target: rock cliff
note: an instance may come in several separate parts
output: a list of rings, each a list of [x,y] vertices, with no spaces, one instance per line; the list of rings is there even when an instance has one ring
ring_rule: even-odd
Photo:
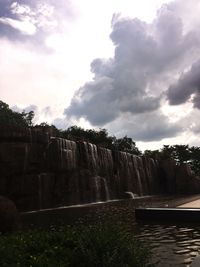
[[[161,163],[150,158],[144,157],[140,157],[123,152],[113,151],[85,142],[76,142],[54,137],[51,128],[45,127],[21,128],[5,125],[0,127],[0,194],[9,198],[14,201],[18,209],[22,211],[53,207],[67,205],[79,204],[123,198],[131,195],[130,193],[141,195],[146,195],[164,193],[174,193],[179,191],[182,193],[187,193],[188,183],[192,185],[189,191],[194,190],[200,192],[199,180],[195,178],[183,167],[177,167],[176,164],[168,162]],[[184,176],[184,182],[181,180]]]

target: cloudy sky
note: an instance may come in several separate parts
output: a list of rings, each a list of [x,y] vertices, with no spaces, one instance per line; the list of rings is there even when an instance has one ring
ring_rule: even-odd
[[[0,99],[9,104],[14,110],[35,110],[35,123],[44,122],[53,123],[59,128],[65,128],[74,124],[88,128],[106,128],[110,133],[119,137],[127,135],[133,138],[140,149],[154,149],[161,148],[163,144],[181,144],[200,145],[199,137],[200,129],[200,19],[200,0],[176,0],[172,1],[152,0],[100,0],[60,0],[56,1],[50,0],[0,0]]]

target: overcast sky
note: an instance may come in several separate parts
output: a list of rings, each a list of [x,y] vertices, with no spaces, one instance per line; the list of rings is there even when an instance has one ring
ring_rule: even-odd
[[[127,135],[133,138],[140,149],[154,149],[161,148],[163,144],[187,144],[200,146],[199,136],[200,130],[200,30],[200,0],[176,0],[172,1],[152,0],[100,0],[42,0],[22,0],[18,1],[6,0],[0,0],[0,99],[8,104],[17,111],[26,110],[35,110],[35,123],[44,122],[53,123],[59,128],[65,128],[74,124],[88,128],[106,128],[110,133],[119,137]]]

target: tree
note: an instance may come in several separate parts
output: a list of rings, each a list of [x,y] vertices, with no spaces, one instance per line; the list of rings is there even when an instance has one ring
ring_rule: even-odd
[[[161,148],[161,152],[160,156],[161,154],[161,159],[165,159],[174,158],[174,149],[173,147],[168,145],[164,145],[162,149]]]
[[[126,136],[125,136],[122,138],[116,139],[114,143],[114,146],[116,150],[127,152],[133,154],[140,155],[141,153],[136,146],[135,142],[130,138]]]
[[[26,122],[29,127],[33,126],[33,122],[32,121],[34,117],[35,116],[34,111],[31,111],[27,113],[26,114],[23,110],[22,115],[24,118]]]
[[[0,101],[0,124],[8,124],[17,126],[21,126],[23,127],[28,126],[26,119],[23,113],[19,113],[11,110],[9,107],[10,106],[2,101]]]
[[[191,168],[194,172],[196,175],[200,175],[200,147],[198,147],[192,146],[190,149],[190,160],[191,160],[190,162]]]
[[[158,150],[152,150],[154,151],[149,150],[145,150],[144,153],[145,156],[152,158],[155,160],[161,159],[160,158],[161,154],[160,156],[161,152]]]
[[[187,145],[175,145],[171,148],[173,148],[173,152],[175,160],[179,162],[180,163],[189,162],[190,158],[191,158],[189,146]]]

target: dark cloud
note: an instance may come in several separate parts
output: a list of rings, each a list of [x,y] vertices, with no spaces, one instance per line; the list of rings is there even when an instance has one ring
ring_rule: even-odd
[[[169,101],[170,105],[179,105],[184,103],[190,100],[193,102],[194,107],[200,109],[200,61],[196,61],[198,62],[194,63],[189,71],[183,74],[182,74],[180,78],[176,84],[170,86],[167,92],[167,97]]]
[[[156,19],[150,24],[137,19],[126,18],[122,19],[117,15],[113,16],[112,23],[112,30],[110,37],[115,47],[115,53],[113,58],[107,59],[96,58],[91,64],[91,70],[94,75],[93,80],[88,82],[75,93],[70,105],[65,111],[67,118],[73,118],[78,119],[82,117],[95,126],[110,126],[124,117],[128,116],[132,116],[132,123],[128,123],[123,127],[137,140],[160,140],[163,138],[172,137],[183,129],[179,126],[171,123],[161,112],[160,107],[166,88],[177,79],[181,71],[188,67],[198,55],[200,51],[200,41],[198,31],[191,29],[188,32],[184,27],[183,21],[178,14],[178,7],[172,3],[164,6],[158,11]],[[179,96],[179,86],[176,86],[178,89],[169,90],[168,97],[175,100],[182,97],[184,102],[190,95],[187,90]],[[196,94],[193,100],[196,106],[200,97]],[[121,120],[119,126],[123,125]]]

